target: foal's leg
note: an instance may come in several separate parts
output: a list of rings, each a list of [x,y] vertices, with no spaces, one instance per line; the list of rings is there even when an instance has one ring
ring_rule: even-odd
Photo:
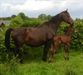
[[[53,60],[56,49],[54,46],[52,46],[49,52],[50,52],[49,58],[49,62],[53,62]]]
[[[53,45],[51,45],[51,47],[49,51],[49,62],[52,62],[53,60]]]
[[[69,61],[69,53],[70,47],[70,43],[68,43],[67,46],[67,58]]]
[[[52,62],[54,57],[54,55],[58,46],[58,45],[62,42],[58,40],[54,40],[53,44],[52,49],[50,52],[50,55],[49,62]]]
[[[65,45],[65,59],[68,59],[69,61],[69,52],[70,44],[68,43],[66,44]]]

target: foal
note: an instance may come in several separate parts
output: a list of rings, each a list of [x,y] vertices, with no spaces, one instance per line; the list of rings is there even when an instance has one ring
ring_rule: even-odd
[[[49,52],[50,52],[49,62],[52,62],[53,61],[53,57],[56,51],[56,49],[60,43],[66,44],[65,45],[65,59],[69,59],[69,51],[70,45],[71,37],[70,37],[72,32],[75,32],[75,28],[74,30],[73,26],[69,26],[67,29],[67,30],[64,35],[56,36],[54,36],[53,43],[53,45],[51,47]]]

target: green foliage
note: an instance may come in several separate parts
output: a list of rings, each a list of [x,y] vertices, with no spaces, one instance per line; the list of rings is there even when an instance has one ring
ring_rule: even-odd
[[[15,18],[16,16],[17,15],[12,15],[11,18]]]
[[[19,16],[21,15],[17,15],[14,19],[13,17],[10,23],[10,27],[20,27],[23,23],[23,19]]]
[[[40,14],[38,17],[39,19],[44,20],[46,19],[46,14]]]
[[[71,43],[71,47],[77,51],[81,50],[80,51],[82,50],[83,52],[83,23],[80,19],[80,22],[79,20],[74,22],[76,23],[73,25],[75,25],[76,33],[73,34]]]
[[[53,17],[51,15],[41,14],[38,16],[38,19],[45,20],[49,20]]]
[[[17,15],[21,15],[20,16],[23,20],[30,19],[26,16],[25,15],[23,12],[21,12]]]
[[[22,27],[35,27],[40,25],[45,21],[43,20],[39,20],[41,19],[32,18],[34,19],[25,20],[22,25]]]
[[[51,15],[47,15],[47,20],[49,20],[53,17]]]
[[[63,22],[62,22],[58,29],[56,33],[56,35],[63,35],[65,30],[68,28],[65,28],[69,26],[67,23]]]

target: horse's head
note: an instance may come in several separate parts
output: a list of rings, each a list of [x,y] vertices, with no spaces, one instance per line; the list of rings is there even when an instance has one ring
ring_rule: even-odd
[[[75,33],[76,31],[73,26],[69,26],[69,28],[68,28],[70,31]]]
[[[65,33],[68,34],[73,33],[71,32],[75,33],[76,31],[73,26],[70,25],[69,27],[66,27]]]
[[[73,19],[70,17],[70,15],[67,10],[62,12],[61,11],[60,15],[63,21],[67,22],[68,24],[73,25],[74,23]]]

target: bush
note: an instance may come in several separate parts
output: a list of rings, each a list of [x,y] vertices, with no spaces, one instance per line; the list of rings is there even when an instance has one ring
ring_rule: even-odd
[[[38,19],[34,18],[36,19],[32,19],[26,20],[24,21],[21,27],[35,27],[40,25],[45,21],[43,20]]]
[[[13,17],[10,23],[10,27],[20,27],[22,25],[23,21],[23,20],[20,16],[19,14],[18,17],[17,15],[14,19]]]

